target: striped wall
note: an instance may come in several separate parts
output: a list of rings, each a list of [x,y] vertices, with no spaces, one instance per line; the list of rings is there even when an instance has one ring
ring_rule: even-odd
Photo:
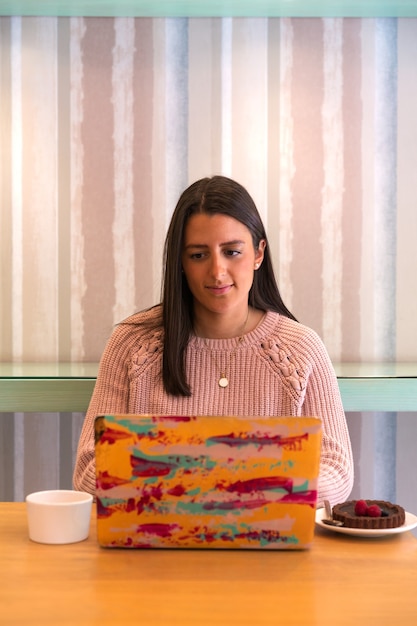
[[[42,18],[0,17],[0,220],[1,272],[0,361],[96,361],[115,322],[159,299],[162,247],[166,229],[179,192],[197,178],[216,173],[231,175],[251,191],[266,223],[282,295],[298,319],[320,332],[334,361],[417,360],[417,294],[414,277],[417,270],[417,211],[415,195],[417,148],[417,19],[224,18],[220,19]],[[16,451],[23,455],[26,417],[21,415],[21,427],[12,428]],[[58,442],[63,430],[57,423],[55,436]],[[77,440],[79,416],[71,438]],[[28,484],[22,477],[20,492]]]

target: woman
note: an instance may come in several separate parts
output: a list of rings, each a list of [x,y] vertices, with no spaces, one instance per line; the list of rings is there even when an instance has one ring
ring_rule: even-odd
[[[273,272],[266,233],[252,198],[242,186],[227,177],[217,176],[197,181],[182,193],[174,212],[165,242],[162,303],[132,316],[116,327],[104,351],[95,388],[81,433],[74,476],[75,489],[95,492],[94,440],[93,428],[95,415],[106,413],[129,413],[229,415],[312,415],[323,420],[323,433],[318,500],[328,499],[333,503],[347,500],[353,485],[353,461],[350,441],[336,377],[323,344],[315,332],[297,322],[282,301]]]

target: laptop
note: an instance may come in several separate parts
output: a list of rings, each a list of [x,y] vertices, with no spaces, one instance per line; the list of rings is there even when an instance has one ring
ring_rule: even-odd
[[[314,417],[244,417],[222,416],[140,415],[99,415],[95,421],[96,497],[98,542],[101,547],[128,548],[295,549],[310,548],[314,535],[321,439],[321,421]]]

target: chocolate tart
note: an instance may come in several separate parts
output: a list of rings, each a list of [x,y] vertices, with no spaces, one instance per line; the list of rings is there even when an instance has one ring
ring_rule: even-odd
[[[338,504],[333,507],[333,518],[342,522],[345,527],[364,529],[382,529],[399,527],[405,523],[405,510],[400,506],[386,501],[376,500],[366,500],[368,506],[375,504],[380,507],[382,514],[380,517],[372,517],[365,515],[355,515],[355,509],[356,499]]]

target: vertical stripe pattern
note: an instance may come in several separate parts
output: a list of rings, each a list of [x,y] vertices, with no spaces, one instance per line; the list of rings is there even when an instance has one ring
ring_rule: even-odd
[[[292,231],[292,217],[293,209],[292,182],[295,174],[294,151],[294,121],[292,115],[292,101],[291,86],[293,63],[293,28],[291,19],[282,19],[280,33],[281,37],[280,76],[279,94],[280,104],[280,143],[279,166],[280,188],[279,203],[279,251],[280,255],[278,266],[279,285],[289,308],[293,309],[293,284],[291,278],[291,267],[293,260],[292,242],[293,238]]]
[[[11,356],[13,360],[20,361],[23,357],[22,323],[23,301],[22,283],[23,265],[23,248],[22,237],[23,227],[22,204],[22,170],[23,164],[22,153],[23,149],[22,142],[22,44],[21,39],[22,35],[21,28],[22,20],[16,16],[10,21],[11,27],[11,51],[10,58],[11,70],[10,74],[11,82],[10,86],[11,98],[11,143],[10,147],[11,175],[10,185],[11,189],[12,227],[12,242],[10,263],[12,270],[12,285],[10,313],[14,323],[10,328],[12,339],[12,351]]]
[[[218,173],[234,176],[251,191],[267,227],[273,261],[284,300],[300,321],[314,328],[322,336],[332,358],[340,361],[417,360],[417,292],[410,281],[417,268],[414,167],[417,157],[417,19],[163,18],[0,18],[1,160],[0,216],[1,278],[0,358],[4,361],[97,361],[115,323],[136,310],[152,305],[160,298],[161,258],[166,229],[180,191],[197,178]],[[0,422],[0,438],[14,443],[13,459],[6,453],[4,475],[14,477],[16,499],[47,477],[68,486],[70,465],[51,456],[49,468],[40,470],[23,455],[30,437],[41,451],[45,442],[73,456],[82,416],[72,415],[71,428],[63,426],[64,416],[30,418],[16,414],[13,428]],[[395,496],[396,438],[401,428],[395,415],[377,415],[371,425],[351,427],[358,456],[358,480],[379,490]],[[370,451],[361,438],[372,438],[372,455],[379,458],[371,481],[364,460]]]
[[[133,214],[134,210],[133,191],[133,142],[134,136],[132,130],[134,121],[133,114],[133,88],[134,38],[134,22],[126,18],[117,18],[114,23],[115,33],[115,42],[113,50],[112,80],[114,120],[114,197],[113,240],[115,279],[115,299],[113,307],[113,324],[121,320],[127,308],[133,311],[135,306],[134,279],[134,260]]]
[[[83,18],[71,18],[69,60],[71,69],[70,84],[70,106],[71,110],[70,133],[71,140],[70,157],[71,187],[70,197],[71,215],[70,247],[71,251],[71,309],[70,313],[71,325],[71,360],[76,362],[85,360],[85,351],[83,346],[84,330],[82,302],[86,291],[84,249],[85,244],[82,223],[83,171],[84,159],[84,152],[81,131],[83,119],[83,65],[82,40],[85,34],[85,24]]]
[[[322,286],[323,292],[323,339],[336,360],[341,360],[341,314],[341,287],[343,276],[342,241],[342,219],[344,186],[343,111],[342,105],[343,91],[342,59],[343,41],[343,23],[336,19],[324,19],[324,47],[323,54],[324,88],[322,109],[324,182],[322,192],[321,231],[321,240],[323,252]]]
[[[393,19],[378,19],[376,25],[375,48],[375,59],[376,63],[375,74],[376,81],[375,98],[375,218],[374,224],[375,242],[375,355],[377,359],[386,360],[395,358],[396,270],[397,161],[397,21]]]

